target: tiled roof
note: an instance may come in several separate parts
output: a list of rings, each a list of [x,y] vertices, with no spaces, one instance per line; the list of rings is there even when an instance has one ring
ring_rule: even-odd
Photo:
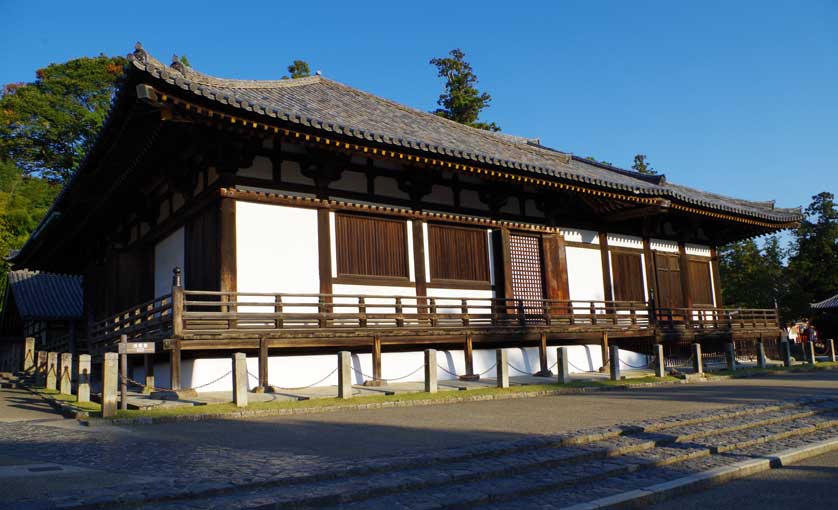
[[[650,178],[633,171],[596,163],[559,151],[541,146],[537,140],[495,133],[469,127],[359,90],[319,76],[294,79],[265,81],[220,79],[203,74],[177,63],[166,67],[139,47],[129,58],[136,69],[196,96],[282,121],[365,140],[514,169],[535,175],[629,192],[635,194],[679,200],[693,205],[782,223],[800,221],[800,209],[779,209],[771,202],[752,202],[705,192],[669,183],[661,176]]]
[[[838,309],[838,294],[836,295],[824,300],[810,305],[812,309]]]
[[[9,285],[21,318],[25,320],[52,319],[81,319],[83,315],[83,300],[82,277],[78,275],[71,275],[57,274],[23,269],[8,272],[8,279]]]

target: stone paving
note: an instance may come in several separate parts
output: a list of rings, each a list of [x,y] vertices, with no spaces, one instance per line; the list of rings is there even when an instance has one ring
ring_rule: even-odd
[[[530,437],[512,441],[493,441],[460,448],[357,460],[340,460],[190,444],[173,441],[152,441],[126,433],[96,434],[102,431],[62,430],[57,442],[55,432],[23,422],[0,424],[0,440],[4,454],[116,472],[137,473],[154,476],[151,482],[13,501],[5,505],[8,510],[71,507],[84,503],[119,509],[117,500],[142,502],[141,508],[164,510],[203,508],[223,509],[313,507],[353,509],[502,508],[556,508],[666,481],[688,474],[794,446],[838,436],[838,398],[813,398],[704,411],[625,425],[583,430],[568,434]]]

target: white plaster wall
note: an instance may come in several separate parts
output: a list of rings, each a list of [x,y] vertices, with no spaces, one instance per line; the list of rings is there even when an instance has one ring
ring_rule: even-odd
[[[270,159],[264,156],[255,156],[251,166],[247,168],[241,168],[237,171],[237,175],[244,177],[247,177],[266,180],[273,180],[273,165]]]
[[[271,356],[268,363],[268,383],[281,388],[296,388],[315,384],[319,387],[337,385],[337,355]],[[181,368],[181,387],[186,388],[201,386],[197,392],[232,391],[231,360],[227,358],[208,358],[193,360],[183,360]],[[424,355],[422,351],[382,353],[382,379],[399,379],[392,382],[420,382],[424,380]],[[569,345],[570,374],[597,371],[602,367],[600,345]],[[523,373],[532,374],[540,370],[538,349],[534,347],[507,348],[510,376],[519,376]],[[463,350],[438,350],[437,355],[437,376],[440,381],[453,380],[466,373]],[[473,351],[474,372],[488,378],[496,377],[496,351],[491,349],[478,349]],[[361,384],[372,375],[372,359],[369,353],[352,354],[353,384]],[[646,356],[630,351],[620,350],[621,370],[626,371],[646,364]],[[169,363],[156,363],[155,368],[155,385],[159,387],[169,387]],[[254,356],[247,359],[249,387],[254,387],[258,382],[258,358]],[[555,372],[558,346],[550,346],[547,351],[548,366]],[[133,379],[141,381],[144,377],[143,367],[135,367]]]
[[[396,313],[394,296],[401,296],[405,298],[402,302],[403,306],[403,313],[410,314],[416,314],[416,298],[415,285],[402,286],[360,285],[334,284],[333,289],[333,294],[339,294],[350,295],[350,297],[335,297],[334,302],[338,304],[354,304],[358,302],[357,296],[365,296],[365,303],[367,307],[367,313],[391,314]],[[335,313],[358,313],[358,306],[340,306],[335,309]],[[379,299],[373,296],[384,296]]]
[[[595,244],[599,244],[598,232],[589,230],[565,228],[559,228],[560,232],[566,241],[571,242],[575,242]]]
[[[468,310],[470,314],[483,314],[490,315],[491,309],[491,300],[494,296],[494,291],[490,289],[483,290],[477,289],[433,288],[429,287],[427,290],[427,296],[435,298],[435,303],[437,307],[437,313],[462,313],[462,299],[466,297]],[[477,325],[483,322],[490,324],[491,318],[476,318],[471,319],[471,323]],[[452,320],[458,324],[462,323],[457,319]]]
[[[621,235],[617,234],[607,234],[608,245],[611,247],[620,247],[638,249],[643,249],[643,241],[642,237]]]
[[[180,267],[182,271],[184,287],[190,282],[185,281],[185,239],[184,228],[182,227],[157,243],[154,250],[154,287],[155,297],[161,296],[171,293],[173,270],[176,267]]]
[[[685,244],[685,252],[689,255],[711,258],[711,250],[709,246],[700,245],[694,244]]]
[[[669,252],[678,253],[678,243],[674,241],[661,240],[655,239],[650,239],[650,248],[655,251]]]
[[[593,249],[567,246],[566,251],[570,300],[588,300],[599,301],[604,300],[604,294],[601,255],[599,249]]]

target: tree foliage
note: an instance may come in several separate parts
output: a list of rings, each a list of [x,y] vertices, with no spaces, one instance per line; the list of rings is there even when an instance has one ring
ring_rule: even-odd
[[[125,58],[101,56],[91,58],[84,57],[59,64],[52,64],[37,71],[35,82],[11,84],[5,86],[0,97],[0,157],[13,161],[26,175],[43,177],[62,182],[77,168],[107,115],[117,82],[123,74]]]
[[[733,243],[721,248],[719,253],[721,279],[725,304],[733,306],[749,308],[774,308],[776,300],[780,300],[786,290],[783,286],[783,278],[785,253],[776,236],[770,236],[761,247],[752,239]]]
[[[445,79],[444,91],[439,97],[437,103],[441,107],[434,111],[435,114],[454,121],[477,128],[492,131],[500,131],[500,127],[493,123],[478,121],[481,111],[488,107],[491,101],[491,96],[486,92],[479,91],[476,87],[478,79],[469,63],[465,61],[465,53],[459,49],[452,49],[447,57],[431,59],[429,63],[437,67],[438,76]]]
[[[647,160],[647,156],[643,154],[635,154],[633,162],[632,169],[642,174],[652,175],[657,174],[657,171],[649,164]]]
[[[610,162],[606,161],[599,161],[595,158],[591,156],[588,156],[584,159],[587,159],[593,162],[597,162],[603,164],[611,166],[613,166],[614,165]]]
[[[41,178],[25,175],[19,167],[7,160],[0,159],[0,256],[0,288],[4,288],[8,265],[5,259],[10,250],[21,248],[29,236],[51,205],[60,188],[59,184]]]
[[[304,77],[307,77],[311,75],[310,68],[309,64],[302,60],[294,60],[292,64],[287,67],[288,73],[290,73],[290,78],[293,79]],[[283,76],[283,79],[288,79],[289,76]]]

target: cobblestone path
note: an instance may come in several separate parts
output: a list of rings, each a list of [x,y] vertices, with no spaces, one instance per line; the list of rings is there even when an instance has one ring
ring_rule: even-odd
[[[63,495],[59,498],[15,502],[8,509],[70,507],[98,505],[103,508],[141,508],[158,510],[323,508],[334,509],[450,509],[459,508],[504,509],[561,508],[673,480],[694,473],[838,436],[838,398],[814,398],[721,409],[611,427],[585,430],[558,436],[544,436],[394,457],[344,461],[301,456],[271,457],[269,452],[251,452],[213,447],[179,447],[177,443],[136,442],[136,455],[129,461],[123,458],[131,440],[123,438],[116,447],[112,438],[99,438],[97,464],[131,465],[160,463],[153,474],[161,477],[159,482],[130,487],[130,491],[112,489]],[[42,443],[37,434],[23,424],[0,425],[0,434],[13,434],[20,440],[10,445],[14,453],[46,457],[57,463],[55,443]],[[89,450],[91,437],[79,432],[66,436],[59,456],[69,464]],[[178,459],[177,463],[160,462],[160,458]]]

